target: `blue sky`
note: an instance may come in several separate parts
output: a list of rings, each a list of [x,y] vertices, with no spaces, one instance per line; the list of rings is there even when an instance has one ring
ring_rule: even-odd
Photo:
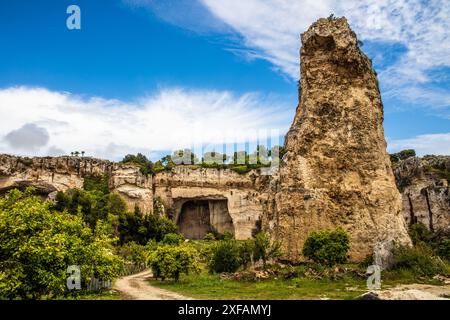
[[[297,95],[299,34],[318,18],[333,14],[347,16],[352,27],[364,42],[363,50],[372,58],[380,79],[385,112],[385,129],[389,152],[413,147],[421,154],[433,153],[450,154],[450,9],[447,1],[363,1],[358,4],[344,0],[338,5],[332,1],[261,1],[113,0],[109,1],[77,0],[17,1],[0,2],[0,152],[30,155],[49,155],[66,154],[76,150],[85,150],[87,154],[116,160],[131,152],[143,152],[153,158],[174,149],[195,144],[210,144],[210,148],[222,142],[250,140],[263,129],[284,135],[291,122],[297,102]],[[66,26],[66,8],[73,3],[81,8],[81,30],[68,30]]]

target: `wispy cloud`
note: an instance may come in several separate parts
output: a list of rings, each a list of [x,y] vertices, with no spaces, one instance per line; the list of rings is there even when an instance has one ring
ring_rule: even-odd
[[[373,0],[357,1],[351,0],[331,1],[301,0],[297,1],[277,0],[260,1],[256,0],[230,0],[226,1],[202,0],[205,6],[220,20],[226,23],[243,36],[243,46],[249,50],[251,56],[266,59],[275,65],[277,69],[295,79],[299,77],[298,55],[300,44],[299,35],[307,29],[311,23],[321,17],[326,17],[332,13],[338,16],[346,16],[361,40],[402,45],[406,49],[398,60],[380,73],[380,79],[383,87],[393,91],[398,90],[402,92],[402,99],[415,103],[419,102],[426,108],[432,103],[419,98],[428,95],[433,97],[433,103],[437,101],[439,105],[449,108],[448,97],[450,92],[448,88],[425,87],[426,84],[435,79],[427,72],[432,69],[450,66],[450,6],[447,0]],[[390,50],[390,45],[386,47],[380,46],[379,51]]]
[[[440,134],[432,134],[420,135],[412,138],[389,141],[388,144],[388,150],[391,152],[397,152],[401,150],[410,149],[414,149],[419,156],[434,154],[435,155],[450,155],[450,133],[442,133]]]
[[[54,155],[58,153],[69,153],[76,150],[83,151],[88,155],[117,160],[127,153],[142,152],[150,156],[160,150],[172,150],[177,148],[190,147],[194,144],[218,144],[226,142],[239,142],[247,140],[255,131],[275,129],[285,132],[292,116],[280,97],[250,93],[238,96],[228,91],[189,90],[181,88],[166,88],[131,102],[106,99],[99,97],[83,97],[65,92],[56,92],[43,88],[13,87],[0,90],[0,152],[26,154]],[[29,146],[21,140],[32,131],[41,135],[45,133],[45,137]],[[20,145],[14,142],[20,137]]]
[[[307,29],[311,23],[321,17],[325,17],[331,14],[346,16],[353,27],[361,38],[368,40],[391,41],[404,44],[408,50],[398,65],[396,72],[406,72],[407,78],[410,70],[415,69],[422,72],[430,67],[450,65],[450,7],[446,0],[370,0],[360,1],[346,0],[338,1],[324,0],[320,1],[312,0],[301,0],[297,1],[277,0],[267,1],[249,0],[245,1],[235,0],[222,1],[210,0],[202,0],[204,4],[216,17],[229,25],[244,36],[246,46],[253,50],[257,47],[265,58],[276,64],[285,72],[289,74],[294,78],[298,77],[298,63],[299,35]],[[427,75],[423,74],[419,81],[427,79]]]

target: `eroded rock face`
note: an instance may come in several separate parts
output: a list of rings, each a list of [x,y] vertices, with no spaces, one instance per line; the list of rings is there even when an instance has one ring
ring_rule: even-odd
[[[84,157],[43,157],[27,158],[5,155],[0,155],[0,193],[4,193],[11,189],[32,186],[36,187],[41,195],[54,199],[56,191],[65,191],[71,188],[83,188],[84,177],[92,175],[99,176],[108,174],[110,191],[119,194],[125,201],[130,212],[137,206],[145,213],[152,213],[155,198],[157,211],[168,214],[176,223],[180,224],[181,229],[189,238],[202,238],[212,226],[218,233],[231,232],[238,239],[250,238],[263,212],[263,205],[267,200],[266,186],[269,176],[261,176],[256,170],[242,175],[230,170],[208,169],[186,166],[175,167],[172,171],[159,173],[152,177],[143,175],[137,166]]]
[[[403,214],[405,219],[408,224],[417,222],[421,222],[432,231],[436,231],[450,228],[450,189],[448,183],[448,173],[450,173],[450,156],[428,156],[430,157],[419,158],[415,157],[409,158],[399,163],[394,170],[398,187],[402,195],[403,203]]]
[[[153,206],[153,198],[151,184],[151,177],[147,177],[141,174],[138,167],[130,165],[114,163],[110,161],[86,157],[71,157],[67,156],[59,157],[40,157],[28,158],[6,155],[0,155],[0,192],[4,193],[9,190],[15,188],[22,188],[28,186],[34,186],[41,195],[45,196],[49,195],[54,196],[54,191],[65,191],[72,188],[77,188],[82,189],[85,176],[101,176],[106,174],[110,177],[109,184],[110,191],[120,194],[127,204],[129,210],[133,211],[136,205],[144,212],[152,212]]]
[[[221,233],[228,231],[235,235],[235,239],[245,239],[250,238],[257,222],[263,214],[263,207],[267,200],[266,185],[268,181],[268,176],[262,176],[256,171],[252,171],[246,174],[239,174],[230,170],[217,169],[194,168],[187,166],[175,167],[171,172],[162,172],[155,175],[154,180],[154,196],[163,203],[168,213],[177,224],[183,221],[183,207],[195,202],[200,203],[196,210],[199,214],[205,210],[200,208],[208,201],[208,209],[210,216],[209,221],[212,227]],[[191,224],[204,231],[199,230],[194,234],[203,234],[206,227],[199,222]],[[194,209],[190,209],[191,218]],[[230,227],[230,218],[232,223]]]
[[[373,253],[374,246],[381,241],[392,240],[398,243],[410,243],[402,215],[401,197],[396,187],[386,146],[382,124],[383,120],[383,108],[377,81],[370,61],[358,47],[356,35],[350,28],[345,18],[337,19],[320,19],[302,35],[301,64],[301,97],[294,120],[285,140],[286,153],[280,170],[279,191],[274,199],[276,207],[267,224],[271,227],[273,236],[283,240],[288,259],[297,261],[306,238],[311,231],[341,226],[350,232],[351,238],[351,259],[360,260]]]

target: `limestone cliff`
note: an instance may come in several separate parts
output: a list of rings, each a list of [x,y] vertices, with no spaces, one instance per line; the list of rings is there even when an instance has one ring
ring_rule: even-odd
[[[156,200],[158,209],[168,215],[180,226],[180,230],[189,238],[201,238],[213,228],[219,233],[230,232],[238,239],[246,239],[250,237],[263,212],[263,205],[268,197],[264,190],[269,177],[261,174],[254,170],[242,175],[230,170],[218,169],[206,169],[193,166],[178,166],[167,172],[161,172],[153,176],[144,176],[137,166],[84,157],[41,157],[27,158],[0,154],[0,194],[14,188],[21,188],[33,185],[41,195],[46,197],[54,195],[55,191],[64,191],[71,188],[82,188],[85,176],[109,175],[109,190],[122,196],[131,212],[137,205],[145,214],[153,211],[154,200]]]
[[[402,194],[403,202],[403,214],[407,223],[421,222],[427,226],[431,231],[450,228],[450,189],[448,183],[450,179],[450,156],[429,156],[422,158],[413,157],[405,160],[396,165],[394,171],[398,187]]]
[[[341,226],[350,232],[351,238],[351,258],[357,260],[371,254],[374,247],[379,241],[394,240],[400,243],[410,243],[402,215],[401,197],[397,189],[387,152],[383,129],[383,108],[376,76],[373,72],[371,62],[358,46],[356,35],[350,28],[345,18],[335,19],[319,19],[301,37],[301,87],[300,100],[294,120],[285,140],[286,153],[280,170],[279,190],[275,198],[275,210],[267,216],[269,225],[274,236],[282,240],[285,246],[286,258],[293,260],[299,259],[304,240],[311,231]]]
[[[207,221],[203,224],[205,228],[202,232],[198,230],[202,225],[198,219],[198,214],[186,212],[186,206],[195,202],[200,210],[202,201],[207,207],[210,214],[209,223],[220,233],[227,231],[233,233],[236,239],[245,239],[250,238],[257,221],[261,218],[263,211],[263,204],[268,200],[265,191],[268,176],[260,175],[255,169],[246,174],[239,174],[233,171],[225,169],[209,169],[186,166],[177,166],[170,172],[157,173],[154,178],[154,195],[165,204],[168,214],[182,227],[183,221],[188,224],[194,233],[204,234],[208,226]],[[183,217],[184,213],[189,218],[187,222]]]
[[[151,212],[153,207],[153,199],[151,185],[151,177],[146,177],[140,172],[138,167],[131,165],[114,163],[109,161],[87,157],[71,157],[67,156],[59,157],[37,157],[31,158],[6,155],[0,155],[0,192],[3,193],[12,188],[21,188],[28,185],[34,186],[39,193],[46,196],[56,191],[64,191],[71,188],[83,188],[84,177],[89,176],[96,176],[109,175],[109,187],[111,191],[120,194],[126,202],[130,211],[132,211],[136,205],[144,212]]]

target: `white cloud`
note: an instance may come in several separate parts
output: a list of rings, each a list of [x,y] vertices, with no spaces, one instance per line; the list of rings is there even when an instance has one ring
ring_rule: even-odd
[[[262,1],[258,0],[230,0],[226,1],[208,0],[202,0],[205,6],[219,19],[227,23],[238,32],[244,36],[246,46],[253,49],[257,48],[266,59],[272,62],[294,78],[298,78],[298,65],[299,35],[320,17],[326,17],[332,13],[338,16],[346,16],[352,26],[362,39],[371,40],[392,41],[404,44],[409,51],[399,64],[397,72],[407,72],[407,76],[412,68],[421,71],[434,66],[450,65],[450,7],[447,0],[367,0],[363,1],[345,0],[338,1],[324,0],[301,0],[297,1],[281,0]],[[423,78],[417,80],[423,80],[427,77],[422,74]]]
[[[262,96],[255,93],[250,93],[238,96],[226,91],[214,91],[188,90],[180,88],[167,88],[132,102],[105,99],[98,97],[84,98],[70,93],[50,91],[44,88],[14,87],[0,90],[0,142],[9,133],[31,122],[48,133],[50,149],[45,147],[30,149],[22,154],[41,155],[75,151],[85,151],[87,155],[119,160],[126,153],[142,152],[149,155],[160,150],[170,150],[183,147],[190,147],[194,144],[218,144],[224,142],[243,141],[256,130],[265,129],[278,129],[284,134],[289,124],[285,121],[292,118],[292,114],[283,110],[279,97]],[[9,153],[17,151],[10,144],[0,143],[0,152]]]
[[[431,80],[427,73],[429,69],[450,66],[450,6],[447,0],[367,0],[363,1],[345,0],[338,1],[330,0],[267,0],[263,1],[257,0],[201,0],[206,7],[220,20],[226,23],[244,37],[243,46],[248,49],[250,56],[266,59],[275,65],[276,69],[296,80],[299,76],[299,62],[300,34],[319,18],[329,16],[332,12],[337,16],[346,16],[361,40],[367,40],[398,43],[404,45],[407,51],[396,63],[380,74],[381,85],[394,89],[403,89],[410,86],[424,84]],[[427,93],[439,99],[445,99],[449,91],[426,88]],[[411,101],[415,101],[416,95],[403,97]]]
[[[391,152],[396,152],[407,149],[414,149],[419,156],[427,155],[431,154],[436,155],[450,155],[450,133],[443,133],[441,134],[432,134],[420,135],[412,138],[389,141],[388,144],[388,150]]]

